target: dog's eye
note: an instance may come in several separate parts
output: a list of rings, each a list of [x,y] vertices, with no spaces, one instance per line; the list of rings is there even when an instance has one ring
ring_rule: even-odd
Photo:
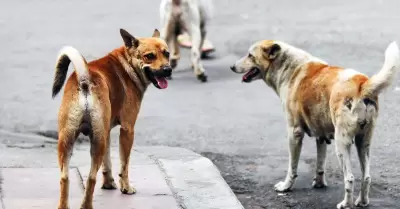
[[[145,56],[148,60],[152,60],[156,58],[156,56],[152,53],[148,53],[150,54],[146,54]]]
[[[170,53],[167,51],[164,51],[164,55],[168,60],[170,56]]]
[[[253,60],[254,58],[254,56],[253,55],[249,53],[248,55],[248,59],[249,58]]]

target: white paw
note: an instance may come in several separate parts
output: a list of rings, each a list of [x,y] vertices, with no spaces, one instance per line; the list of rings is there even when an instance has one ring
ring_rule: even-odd
[[[290,190],[293,184],[289,183],[291,182],[285,182],[287,181],[283,182],[282,181],[276,184],[275,185],[274,187],[275,191],[280,192],[286,192]]]
[[[352,209],[353,207],[353,206],[350,202],[343,200],[341,203],[337,204],[337,209]]]
[[[361,196],[359,196],[355,202],[355,205],[358,207],[365,207],[369,205],[369,199],[370,198],[366,197],[362,199],[361,200]]]

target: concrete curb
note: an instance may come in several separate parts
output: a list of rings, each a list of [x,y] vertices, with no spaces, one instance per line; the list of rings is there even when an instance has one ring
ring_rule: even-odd
[[[179,206],[183,209],[244,209],[244,208],[223,178],[215,165],[207,158],[187,149],[175,147],[159,146],[152,146],[150,147],[134,147],[133,151],[139,153],[140,162],[147,162],[154,161],[160,170],[172,192]],[[3,130],[0,130],[0,143],[18,145],[20,148],[25,146],[50,143],[53,144],[57,142],[56,140],[41,136],[19,133],[15,133]],[[79,156],[87,155],[88,148],[82,147],[80,151],[74,152]],[[79,162],[87,165],[89,158]],[[56,158],[47,158],[52,162]],[[48,164],[56,165],[56,161]],[[112,151],[113,154],[119,154],[116,152]]]
[[[222,177],[218,169],[209,159],[202,156],[187,149],[174,147],[142,147],[136,151],[146,153],[158,163],[162,171],[165,173],[167,181],[171,189],[183,208],[188,209],[244,209],[244,208],[234,194],[231,189]],[[168,148],[168,152],[162,151]]]

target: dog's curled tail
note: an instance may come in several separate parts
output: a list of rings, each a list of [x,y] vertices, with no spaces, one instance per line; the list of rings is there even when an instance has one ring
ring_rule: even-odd
[[[394,41],[390,43],[385,52],[385,60],[383,66],[379,72],[371,77],[363,86],[363,94],[367,96],[368,95],[372,96],[374,95],[378,95],[384,90],[391,85],[396,75],[397,69],[400,63],[400,54],[399,49],[396,42]]]
[[[76,72],[79,84],[84,88],[83,86],[87,87],[87,82],[89,79],[89,73],[87,63],[84,57],[74,48],[70,46],[64,46],[60,51],[57,59],[56,66],[56,70],[52,88],[52,97],[54,98],[60,91],[65,82],[68,70],[69,65],[71,61]],[[86,82],[86,85],[82,85],[85,84]]]

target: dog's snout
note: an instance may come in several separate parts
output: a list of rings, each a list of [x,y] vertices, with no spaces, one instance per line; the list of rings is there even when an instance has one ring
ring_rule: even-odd
[[[172,72],[172,69],[170,65],[164,65],[164,67],[163,65],[159,71],[158,71],[157,75],[168,77],[171,76]]]
[[[168,66],[164,66],[160,69],[163,71],[168,72],[172,72],[172,70],[171,66],[167,65]]]
[[[236,71],[235,65],[231,65],[233,66],[230,66],[230,68],[233,72],[237,72]]]

